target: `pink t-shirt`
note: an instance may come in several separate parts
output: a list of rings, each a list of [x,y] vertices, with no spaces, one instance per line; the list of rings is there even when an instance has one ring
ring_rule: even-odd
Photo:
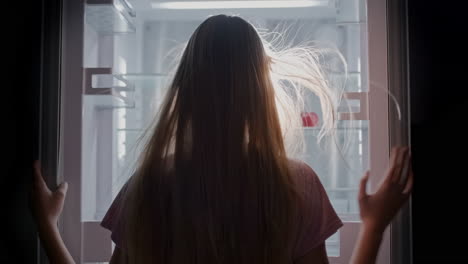
[[[307,254],[311,250],[325,242],[325,240],[335,233],[343,224],[337,215],[332,206],[323,186],[315,172],[306,163],[295,161],[291,161],[291,167],[296,177],[298,186],[301,186],[306,198],[303,210],[298,217],[297,226],[294,228],[296,236],[293,257],[296,260]],[[115,244],[120,248],[122,244],[122,236],[121,219],[119,216],[120,208],[122,201],[122,190],[116,197],[102,221],[101,225],[112,232],[111,237]]]

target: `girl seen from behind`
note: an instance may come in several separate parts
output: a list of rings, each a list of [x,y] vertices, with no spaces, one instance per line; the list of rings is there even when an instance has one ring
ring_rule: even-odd
[[[143,151],[135,173],[122,189],[103,220],[102,225],[110,230],[117,247],[110,263],[184,263],[205,264],[263,263],[268,264],[303,263],[328,263],[324,241],[343,226],[314,170],[301,161],[291,159],[291,151],[301,149],[303,138],[300,133],[301,89],[307,89],[319,96],[323,117],[321,136],[331,135],[336,122],[336,98],[340,96],[329,86],[319,65],[318,53],[310,47],[276,51],[264,43],[254,27],[240,17],[220,15],[208,18],[195,30],[185,49],[159,114],[159,118]],[[386,179],[376,193],[369,196],[364,192],[368,174],[363,179],[359,197],[363,227],[352,263],[374,263],[382,233],[409,195],[413,181],[408,148],[397,148],[392,152],[391,163]],[[73,263],[72,259],[62,242],[56,227],[56,221],[63,205],[65,186],[54,193],[50,192],[42,181],[40,169],[36,167],[35,206],[40,233],[53,263]],[[400,185],[400,177],[406,178]]]

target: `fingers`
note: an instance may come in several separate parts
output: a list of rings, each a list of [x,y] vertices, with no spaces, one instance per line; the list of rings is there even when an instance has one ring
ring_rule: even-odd
[[[359,190],[358,199],[360,200],[366,197],[367,195],[366,188],[367,184],[370,174],[370,173],[368,170],[363,177],[360,182],[360,186]]]
[[[409,167],[408,178],[406,184],[406,185],[403,191],[404,194],[408,194],[411,193],[413,187],[414,181],[414,175],[413,173],[411,160],[410,158]]]
[[[35,160],[33,164],[34,172],[35,177],[37,175],[39,175],[40,177],[41,173],[41,165],[39,161],[37,160]]]
[[[58,195],[63,196],[65,197],[68,189],[68,183],[66,182],[62,182],[64,183],[61,183],[55,193]]]
[[[405,158],[403,164],[400,175],[398,177],[398,183],[403,186],[405,186],[408,180],[410,169],[411,158],[408,150],[408,153]]]
[[[392,150],[391,160],[392,164],[389,173],[389,180],[394,183],[397,183],[398,189],[401,189],[402,194],[406,195],[410,193],[412,189],[414,182],[414,175],[412,169],[411,156],[410,151],[408,147],[397,147]]]
[[[398,152],[399,152],[399,148],[397,147],[393,147],[391,151],[390,158],[390,164],[391,164],[390,168],[394,168],[393,167],[392,165],[396,164],[397,160]]]
[[[36,186],[40,188],[47,188],[47,186],[43,178],[41,170],[41,165],[39,161],[37,160],[35,160],[33,165],[34,169],[34,181]]]
[[[394,182],[399,182],[401,178],[404,166],[405,166],[409,153],[409,148],[405,147],[396,147],[398,148],[394,148],[395,156],[391,164],[391,172],[389,176],[391,181]]]
[[[398,156],[400,148],[396,147],[393,147],[391,151],[390,158],[390,162],[389,169],[386,180],[384,181],[387,182],[394,181],[394,177],[396,169],[395,163],[396,165],[398,157]]]
[[[410,148],[406,147],[402,150],[401,159],[399,165],[399,174],[397,174],[397,182],[400,183],[402,182],[402,178],[406,183],[407,178],[409,162],[409,149]]]

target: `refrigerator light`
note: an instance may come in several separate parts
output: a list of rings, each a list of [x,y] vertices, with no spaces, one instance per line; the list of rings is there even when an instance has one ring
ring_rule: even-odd
[[[198,1],[176,2],[154,2],[151,4],[152,8],[157,9],[231,9],[254,8],[302,8],[306,7],[327,6],[328,4],[328,0],[311,0],[293,1],[295,0],[287,1],[281,1],[275,0],[277,1]]]

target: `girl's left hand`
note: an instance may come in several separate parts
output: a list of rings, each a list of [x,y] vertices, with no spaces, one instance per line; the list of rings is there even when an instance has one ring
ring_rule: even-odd
[[[32,200],[33,210],[37,221],[39,225],[49,225],[56,226],[59,217],[63,209],[65,199],[67,191],[68,185],[66,182],[60,184],[56,191],[52,192],[48,187],[45,182],[42,175],[40,162],[35,160],[34,165],[34,182],[32,192]]]

